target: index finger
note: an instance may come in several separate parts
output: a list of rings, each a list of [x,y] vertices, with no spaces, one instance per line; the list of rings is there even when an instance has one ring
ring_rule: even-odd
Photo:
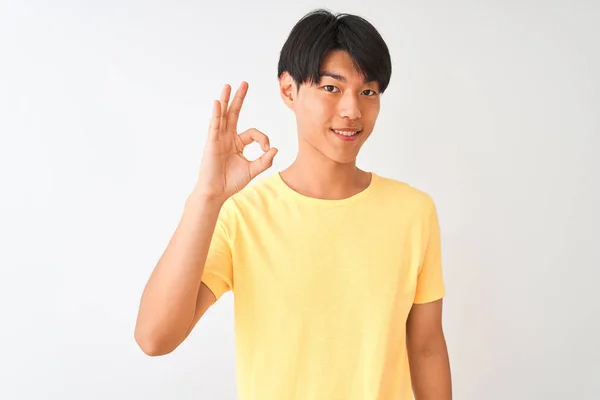
[[[231,103],[229,110],[227,112],[227,129],[231,131],[237,132],[237,125],[241,108],[248,89],[248,82],[243,81],[240,85],[235,94],[234,98]]]
[[[220,101],[214,100],[213,103],[213,107],[212,116],[209,128],[209,133],[208,137],[213,140],[218,139],[221,128],[221,116],[222,110]]]

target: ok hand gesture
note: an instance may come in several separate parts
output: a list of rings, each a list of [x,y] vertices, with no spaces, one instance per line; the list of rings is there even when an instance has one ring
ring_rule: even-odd
[[[270,147],[269,138],[263,133],[253,128],[237,134],[237,124],[241,108],[249,86],[246,82],[242,82],[235,95],[229,106],[231,87],[225,84],[219,101],[214,100],[212,117],[200,169],[199,178],[195,190],[197,194],[206,199],[224,201],[232,195],[244,188],[252,179],[270,167],[278,150]],[[264,152],[260,158],[250,161],[243,156],[244,147],[254,142],[258,142]]]

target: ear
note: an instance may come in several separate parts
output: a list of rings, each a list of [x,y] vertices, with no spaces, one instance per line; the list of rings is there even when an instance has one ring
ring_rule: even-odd
[[[293,110],[295,102],[297,95],[296,83],[292,77],[288,72],[284,72],[279,79],[280,93],[281,97],[284,102],[289,108]]]

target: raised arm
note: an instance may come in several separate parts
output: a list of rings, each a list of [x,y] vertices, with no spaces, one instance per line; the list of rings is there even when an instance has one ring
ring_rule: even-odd
[[[186,202],[182,217],[168,245],[154,269],[142,294],[134,335],[136,342],[146,354],[154,356],[170,353],[186,338],[203,314],[215,301],[214,295],[201,281],[212,238],[221,208],[227,199],[245,186],[257,175],[272,165],[276,150],[270,147],[268,137],[254,128],[237,134],[237,123],[240,110],[248,88],[244,81],[237,91],[230,107],[228,106],[231,90],[230,85],[225,85],[220,100],[214,102],[212,118],[201,164],[198,181]],[[248,161],[243,154],[244,147],[255,141],[260,144],[264,153],[258,160]]]

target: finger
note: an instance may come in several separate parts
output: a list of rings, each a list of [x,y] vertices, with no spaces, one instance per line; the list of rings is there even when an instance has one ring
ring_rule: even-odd
[[[260,144],[262,151],[267,152],[270,148],[270,141],[267,135],[260,131],[254,128],[251,128],[242,133],[238,135],[244,147],[254,142],[256,142]]]
[[[227,130],[237,132],[237,125],[239,117],[243,102],[247,93],[248,87],[248,82],[242,82],[236,92],[231,104],[231,106],[227,112]]]
[[[221,110],[221,106],[219,101],[215,100],[213,103],[213,107],[212,116],[209,129],[209,138],[214,140],[214,139],[218,138],[220,130],[222,117]]]
[[[225,132],[227,128],[227,123],[226,119],[228,107],[228,104],[230,99],[231,89],[230,85],[226,84],[223,88],[221,95],[220,101],[221,105],[221,132]]]
[[[250,168],[251,179],[255,178],[258,175],[263,172],[267,169],[272,166],[274,158],[278,151],[276,148],[271,148],[260,157],[253,161],[251,161],[249,166]]]

